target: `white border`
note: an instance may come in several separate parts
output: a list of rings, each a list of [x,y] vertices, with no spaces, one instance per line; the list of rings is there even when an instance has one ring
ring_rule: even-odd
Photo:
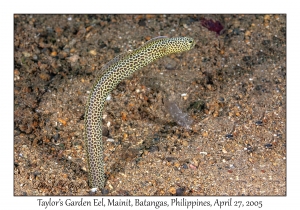
[[[60,1],[54,0],[48,1],[19,0],[15,1],[1,1],[0,6],[0,22],[1,26],[0,39],[1,66],[0,64],[1,78],[0,86],[1,96],[1,107],[0,111],[1,121],[1,148],[0,152],[1,170],[1,181],[0,200],[5,209],[22,209],[26,208],[35,209],[42,209],[38,205],[37,199],[46,197],[14,197],[13,194],[13,13],[56,13],[128,13],[195,13],[199,14],[204,13],[211,13],[215,14],[222,13],[287,13],[287,62],[287,94],[288,98],[287,103],[287,158],[288,164],[287,193],[287,197],[233,197],[234,200],[263,200],[264,205],[262,209],[281,209],[287,207],[293,209],[299,208],[298,196],[299,192],[299,154],[298,150],[300,140],[297,130],[299,130],[299,111],[300,106],[299,101],[300,65],[296,62],[300,59],[299,52],[299,13],[297,5],[287,1],[276,1],[272,0],[264,1],[259,0],[243,1],[239,0],[231,1],[218,0],[210,1],[202,1],[198,0],[190,1],[167,1],[157,0],[145,1],[139,0],[131,1],[121,0],[105,1],[101,0],[95,1]],[[213,202],[219,197],[198,197],[199,199]],[[149,200],[156,200],[171,199],[170,197],[148,197]],[[65,200],[70,197],[54,197],[55,200],[61,199]],[[83,197],[88,200],[94,199],[90,197]],[[72,209],[78,209],[83,207],[72,207]],[[196,199],[197,198],[186,197],[189,199]],[[226,200],[223,196],[218,198]]]

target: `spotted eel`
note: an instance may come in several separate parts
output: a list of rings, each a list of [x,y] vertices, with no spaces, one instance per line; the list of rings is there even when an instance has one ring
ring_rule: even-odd
[[[104,189],[105,179],[103,161],[102,125],[102,114],[105,102],[108,95],[121,81],[129,76],[134,72],[138,70],[159,58],[173,53],[177,53],[190,50],[194,47],[195,43],[192,38],[184,37],[169,38],[164,36],[151,39],[138,49],[126,54],[121,54],[108,63],[101,69],[101,73],[94,84],[88,99],[85,112],[85,147],[87,155],[89,174],[89,186],[95,189]]]

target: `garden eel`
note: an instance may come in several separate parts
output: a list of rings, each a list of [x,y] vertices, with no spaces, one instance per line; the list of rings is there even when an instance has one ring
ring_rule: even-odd
[[[96,80],[89,96],[85,112],[85,147],[87,155],[89,174],[89,185],[95,190],[104,188],[105,178],[103,160],[102,126],[102,114],[105,102],[108,95],[121,81],[129,76],[134,72],[159,58],[173,53],[177,53],[190,50],[194,47],[195,43],[192,38],[184,37],[169,38],[164,36],[160,36],[152,39],[139,48],[129,53],[120,55],[116,57],[102,68],[100,76]]]

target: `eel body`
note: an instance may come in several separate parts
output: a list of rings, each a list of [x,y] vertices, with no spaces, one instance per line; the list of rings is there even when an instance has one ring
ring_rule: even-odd
[[[173,53],[177,53],[190,50],[194,47],[195,43],[192,38],[184,37],[169,38],[167,37],[159,37],[152,39],[139,48],[127,54],[121,54],[104,66],[101,70],[101,75],[96,79],[87,102],[85,113],[85,145],[87,156],[89,175],[89,184],[91,188],[103,189],[105,182],[105,178],[103,160],[102,125],[102,114],[105,102],[108,95],[121,81],[129,76],[134,72],[154,61],[162,57]]]

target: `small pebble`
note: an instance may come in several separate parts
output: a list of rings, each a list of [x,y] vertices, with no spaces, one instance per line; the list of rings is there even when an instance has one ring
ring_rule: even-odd
[[[79,57],[78,55],[74,55],[70,57],[69,56],[69,61],[72,63],[78,62],[76,61],[80,58]]]
[[[189,165],[189,166],[192,170],[196,170],[198,168],[192,164]]]
[[[104,188],[105,189],[101,189],[101,192],[103,195],[107,195],[109,192],[109,190]]]
[[[225,148],[224,149],[223,147],[222,152],[226,154],[227,152]]]
[[[16,70],[15,68],[14,73],[15,75],[19,75],[20,73],[17,68]]]
[[[31,55],[31,54],[25,51],[26,52],[22,52],[25,57],[30,57]]]
[[[264,26],[267,28],[269,28],[269,23],[268,22],[264,22]]]
[[[152,19],[156,17],[154,14],[147,14],[146,17],[146,19]]]
[[[263,125],[263,122],[260,120],[255,122],[256,125],[261,126]]]
[[[126,133],[124,133],[123,136],[123,140],[126,140],[128,138],[128,134]]]
[[[176,189],[173,187],[172,186],[169,190],[169,191],[172,195],[176,194]]]
[[[180,167],[180,163],[179,162],[175,162],[177,163],[174,163],[174,166],[178,168]]]
[[[39,74],[39,76],[42,80],[46,81],[50,80],[50,75],[47,73],[43,73],[43,72]]]
[[[265,144],[265,146],[267,149],[271,149],[273,145],[271,144]]]
[[[70,51],[70,53],[72,53],[76,52],[76,49],[75,48],[71,48]]]
[[[185,169],[189,169],[188,168],[187,164],[183,164],[183,168]]]
[[[270,20],[270,15],[265,15],[264,18],[264,20]]]
[[[33,60],[37,61],[38,60],[38,56],[37,55],[33,55],[32,58]]]
[[[61,118],[58,118],[58,121],[64,126],[68,125],[67,124],[67,121]]]
[[[53,57],[57,56],[57,52],[55,51],[53,51],[50,55]]]
[[[94,192],[98,191],[97,190],[97,188],[93,188],[89,191]]]
[[[183,188],[180,188],[176,189],[176,196],[183,196],[185,189]]]
[[[121,112],[121,115],[122,121],[126,121],[127,119],[127,113],[123,112]]]
[[[182,145],[186,147],[187,145],[188,147],[188,143],[185,139],[182,143]]]
[[[54,29],[56,33],[61,34],[63,30],[59,27],[55,27],[55,29]]]
[[[149,152],[154,152],[159,151],[159,150],[158,146],[152,146],[149,148]]]
[[[247,30],[245,33],[245,36],[250,36],[251,34],[251,32]]]
[[[95,50],[90,50],[89,53],[90,54],[94,56],[97,55],[97,51]]]
[[[226,134],[225,137],[231,139],[229,138],[233,138],[233,135],[231,134]]]
[[[169,163],[170,162],[174,160],[176,160],[176,158],[172,157],[166,157],[166,159]]]
[[[206,131],[205,130],[202,134],[203,137],[207,137],[208,136],[208,132]]]

